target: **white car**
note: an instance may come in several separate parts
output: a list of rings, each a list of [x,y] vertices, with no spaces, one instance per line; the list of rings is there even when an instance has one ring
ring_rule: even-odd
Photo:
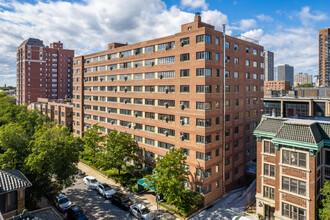
[[[56,196],[55,204],[58,209],[62,212],[63,212],[67,211],[71,204],[71,203],[68,199],[64,194],[60,194]]]
[[[146,220],[150,220],[151,218],[151,212],[148,208],[141,204],[135,204],[130,207],[130,213],[136,217],[136,218]]]
[[[99,184],[97,180],[96,181],[95,177],[91,176],[87,176],[83,178],[84,181],[86,185],[90,187],[92,189],[96,189],[97,185]]]
[[[108,199],[110,199],[116,192],[112,187],[105,183],[99,183],[96,188],[100,194],[104,197]]]

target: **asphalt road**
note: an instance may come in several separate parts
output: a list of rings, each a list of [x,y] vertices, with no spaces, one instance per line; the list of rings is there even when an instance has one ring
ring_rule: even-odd
[[[69,199],[73,203],[75,203],[83,208],[87,213],[91,220],[97,220],[120,219],[136,219],[131,215],[129,215],[129,212],[121,209],[116,206],[111,204],[110,200],[107,200],[102,196],[95,190],[89,189],[84,183],[82,178],[78,178],[73,186],[66,188],[63,192]]]

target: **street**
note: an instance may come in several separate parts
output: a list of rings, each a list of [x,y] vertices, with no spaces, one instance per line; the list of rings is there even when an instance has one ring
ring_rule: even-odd
[[[62,191],[69,199],[73,203],[75,203],[83,208],[87,213],[91,220],[124,219],[134,219],[133,215],[129,216],[129,212],[121,209],[116,206],[111,204],[110,200],[107,200],[103,197],[95,190],[89,189],[84,183],[82,178],[78,178],[73,186]]]

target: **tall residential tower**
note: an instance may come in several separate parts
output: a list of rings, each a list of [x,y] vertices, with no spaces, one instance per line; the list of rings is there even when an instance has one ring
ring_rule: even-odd
[[[28,103],[36,102],[38,97],[45,98],[58,99],[71,98],[72,94],[72,59],[74,56],[74,50],[63,49],[63,43],[59,42],[55,42],[45,47],[42,40],[29,38],[20,45],[17,50],[17,104],[20,105]]]
[[[330,86],[330,58],[329,54],[330,46],[330,40],[329,42],[330,36],[330,28],[319,29],[319,86],[323,86],[326,87]]]
[[[264,71],[265,81],[273,81],[275,80],[274,75],[274,53],[270,51],[264,51]]]

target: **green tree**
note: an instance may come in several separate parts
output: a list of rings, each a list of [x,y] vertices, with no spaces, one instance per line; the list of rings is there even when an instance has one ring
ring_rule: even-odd
[[[313,87],[313,84],[311,83],[305,83],[307,84],[303,84],[296,86],[299,87]]]
[[[326,181],[322,189],[321,190],[321,194],[323,198],[322,201],[322,205],[323,207],[319,209],[319,216],[321,220],[330,220],[330,181]]]
[[[79,161],[79,153],[82,149],[82,143],[79,137],[75,138],[68,128],[53,123],[46,123],[40,128],[36,132],[34,136],[34,140],[30,142],[31,154],[26,158],[26,163],[31,173],[36,174],[48,182],[51,182],[53,186],[59,189],[69,186],[74,182],[74,175],[77,169],[77,164]]]
[[[150,187],[155,187],[157,193],[161,192],[168,203],[172,204],[181,210],[184,206],[185,200],[187,193],[184,183],[188,180],[188,175],[191,173],[187,170],[186,159],[185,154],[182,149],[171,149],[166,155],[163,159],[157,158],[157,164],[155,170],[154,168],[155,174],[148,177],[147,175],[146,180],[150,182]]]
[[[28,146],[29,142],[29,138],[24,128],[20,124],[14,123],[9,123],[11,124],[4,125],[0,127],[0,152],[3,152],[0,155],[0,160],[1,168],[22,169],[24,166],[24,161],[29,153]]]
[[[100,155],[99,162],[100,167],[104,169],[108,169],[115,168],[118,170],[118,175],[120,175],[121,170],[126,167],[128,162],[131,160],[136,161],[138,158],[138,154],[139,150],[138,145],[134,139],[130,136],[125,133],[119,133],[118,131],[114,130],[107,135],[105,139],[104,145],[104,149]]]
[[[94,124],[92,127],[83,132],[84,137],[82,139],[85,145],[84,150],[84,154],[88,155],[91,159],[93,166],[97,159],[97,155],[100,151],[100,147],[104,140],[104,136],[101,136],[102,132],[98,131],[101,127],[97,125],[99,124]]]

